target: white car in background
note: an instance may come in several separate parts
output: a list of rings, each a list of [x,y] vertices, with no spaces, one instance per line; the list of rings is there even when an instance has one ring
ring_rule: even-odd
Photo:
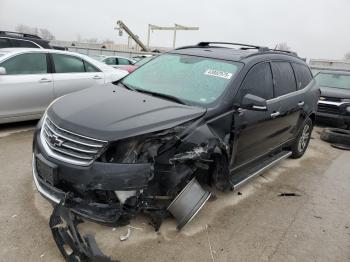
[[[121,65],[131,65],[135,64],[136,60],[120,56],[110,56],[104,57],[106,56],[102,56],[98,58],[99,60],[100,61],[110,66],[115,67]]]
[[[0,123],[5,123],[36,119],[39,119],[49,104],[55,99],[63,95],[97,85],[100,85],[118,80],[128,74],[126,71],[119,70],[81,54],[51,49],[13,48],[5,48],[0,50]]]

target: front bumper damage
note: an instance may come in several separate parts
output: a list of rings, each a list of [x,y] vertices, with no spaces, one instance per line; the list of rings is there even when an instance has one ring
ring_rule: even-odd
[[[99,248],[93,236],[89,234],[82,237],[78,230],[78,225],[83,222],[72,210],[76,204],[69,195],[55,206],[49,222],[53,237],[62,255],[66,261],[73,262],[118,262],[117,260],[113,260],[109,257],[105,256]]]
[[[111,261],[109,260],[93,260],[98,256],[106,258],[98,251],[94,252],[91,248],[96,246],[91,236],[81,237],[76,225],[86,219],[110,226],[123,226],[129,224],[130,220],[140,213],[146,214],[150,219],[150,223],[157,232],[164,219],[171,216],[175,217],[178,223],[177,229],[179,230],[194,217],[210,197],[210,193],[200,185],[215,186],[220,189],[231,189],[228,179],[228,173],[215,171],[216,169],[223,170],[228,170],[229,149],[229,135],[218,136],[209,125],[203,125],[185,139],[175,137],[176,141],[170,141],[163,151],[156,156],[157,161],[144,163],[120,163],[101,161],[95,161],[89,166],[81,166],[71,165],[51,157],[46,153],[40,137],[40,127],[35,131],[33,147],[33,176],[35,184],[40,194],[50,201],[55,207],[50,220],[50,225],[57,245],[65,258],[69,258],[62,247],[68,245],[74,252],[74,257],[78,254],[87,261]],[[42,175],[40,163],[56,168],[53,178],[49,179]],[[62,218],[69,227],[58,227]],[[214,162],[219,163],[220,167],[216,167]]]

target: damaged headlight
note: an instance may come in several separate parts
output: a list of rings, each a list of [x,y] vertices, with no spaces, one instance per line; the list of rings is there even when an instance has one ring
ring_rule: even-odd
[[[183,124],[170,129],[138,136],[121,140],[111,144],[109,147],[101,157],[102,162],[130,164],[135,163],[146,163],[153,162],[155,158],[158,154],[159,149],[166,144],[171,147],[181,140],[181,135],[187,127],[188,128],[194,121],[190,121]]]

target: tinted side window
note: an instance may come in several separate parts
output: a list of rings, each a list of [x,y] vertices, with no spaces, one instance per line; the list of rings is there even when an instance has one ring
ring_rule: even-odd
[[[6,68],[6,72],[8,75],[23,74],[42,74],[47,73],[47,69],[46,54],[42,53],[25,53],[27,54],[22,54],[9,59],[2,63],[0,66]]]
[[[130,65],[131,64],[129,60],[121,58],[118,58],[118,64],[121,65]]]
[[[291,64],[288,62],[272,62],[271,65],[274,79],[275,97],[281,96],[292,92],[296,91],[296,85],[294,73]]]
[[[251,94],[263,98],[267,100],[273,98],[273,82],[272,78],[271,69],[269,63],[260,63],[262,64],[255,65],[248,73],[245,78],[241,88],[241,94],[242,98],[245,94]]]
[[[19,40],[13,39],[11,39],[11,41],[13,45],[13,47],[19,47],[34,48],[39,48],[36,44],[32,43],[33,42]]]
[[[308,67],[304,65],[295,63],[293,63],[293,67],[296,75],[297,81],[297,85],[298,89],[302,89],[306,87],[311,81],[313,77],[312,76]]]
[[[54,64],[56,73],[74,73],[85,72],[85,69],[83,60],[79,58],[67,55],[57,54],[52,54]]]
[[[5,38],[0,38],[0,48],[3,48],[12,47],[12,46],[9,40]]]
[[[111,57],[109,58],[107,58],[102,61],[108,65],[116,65],[117,63],[116,64],[116,59]]]
[[[99,68],[98,70],[97,68],[86,61],[84,59],[85,71],[88,72],[100,72]]]

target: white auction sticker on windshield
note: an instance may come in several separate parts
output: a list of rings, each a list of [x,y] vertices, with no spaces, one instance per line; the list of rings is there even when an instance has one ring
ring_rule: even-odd
[[[216,70],[210,69],[209,69],[207,70],[206,70],[204,74],[206,75],[218,77],[226,79],[230,79],[232,77],[232,73]]]

